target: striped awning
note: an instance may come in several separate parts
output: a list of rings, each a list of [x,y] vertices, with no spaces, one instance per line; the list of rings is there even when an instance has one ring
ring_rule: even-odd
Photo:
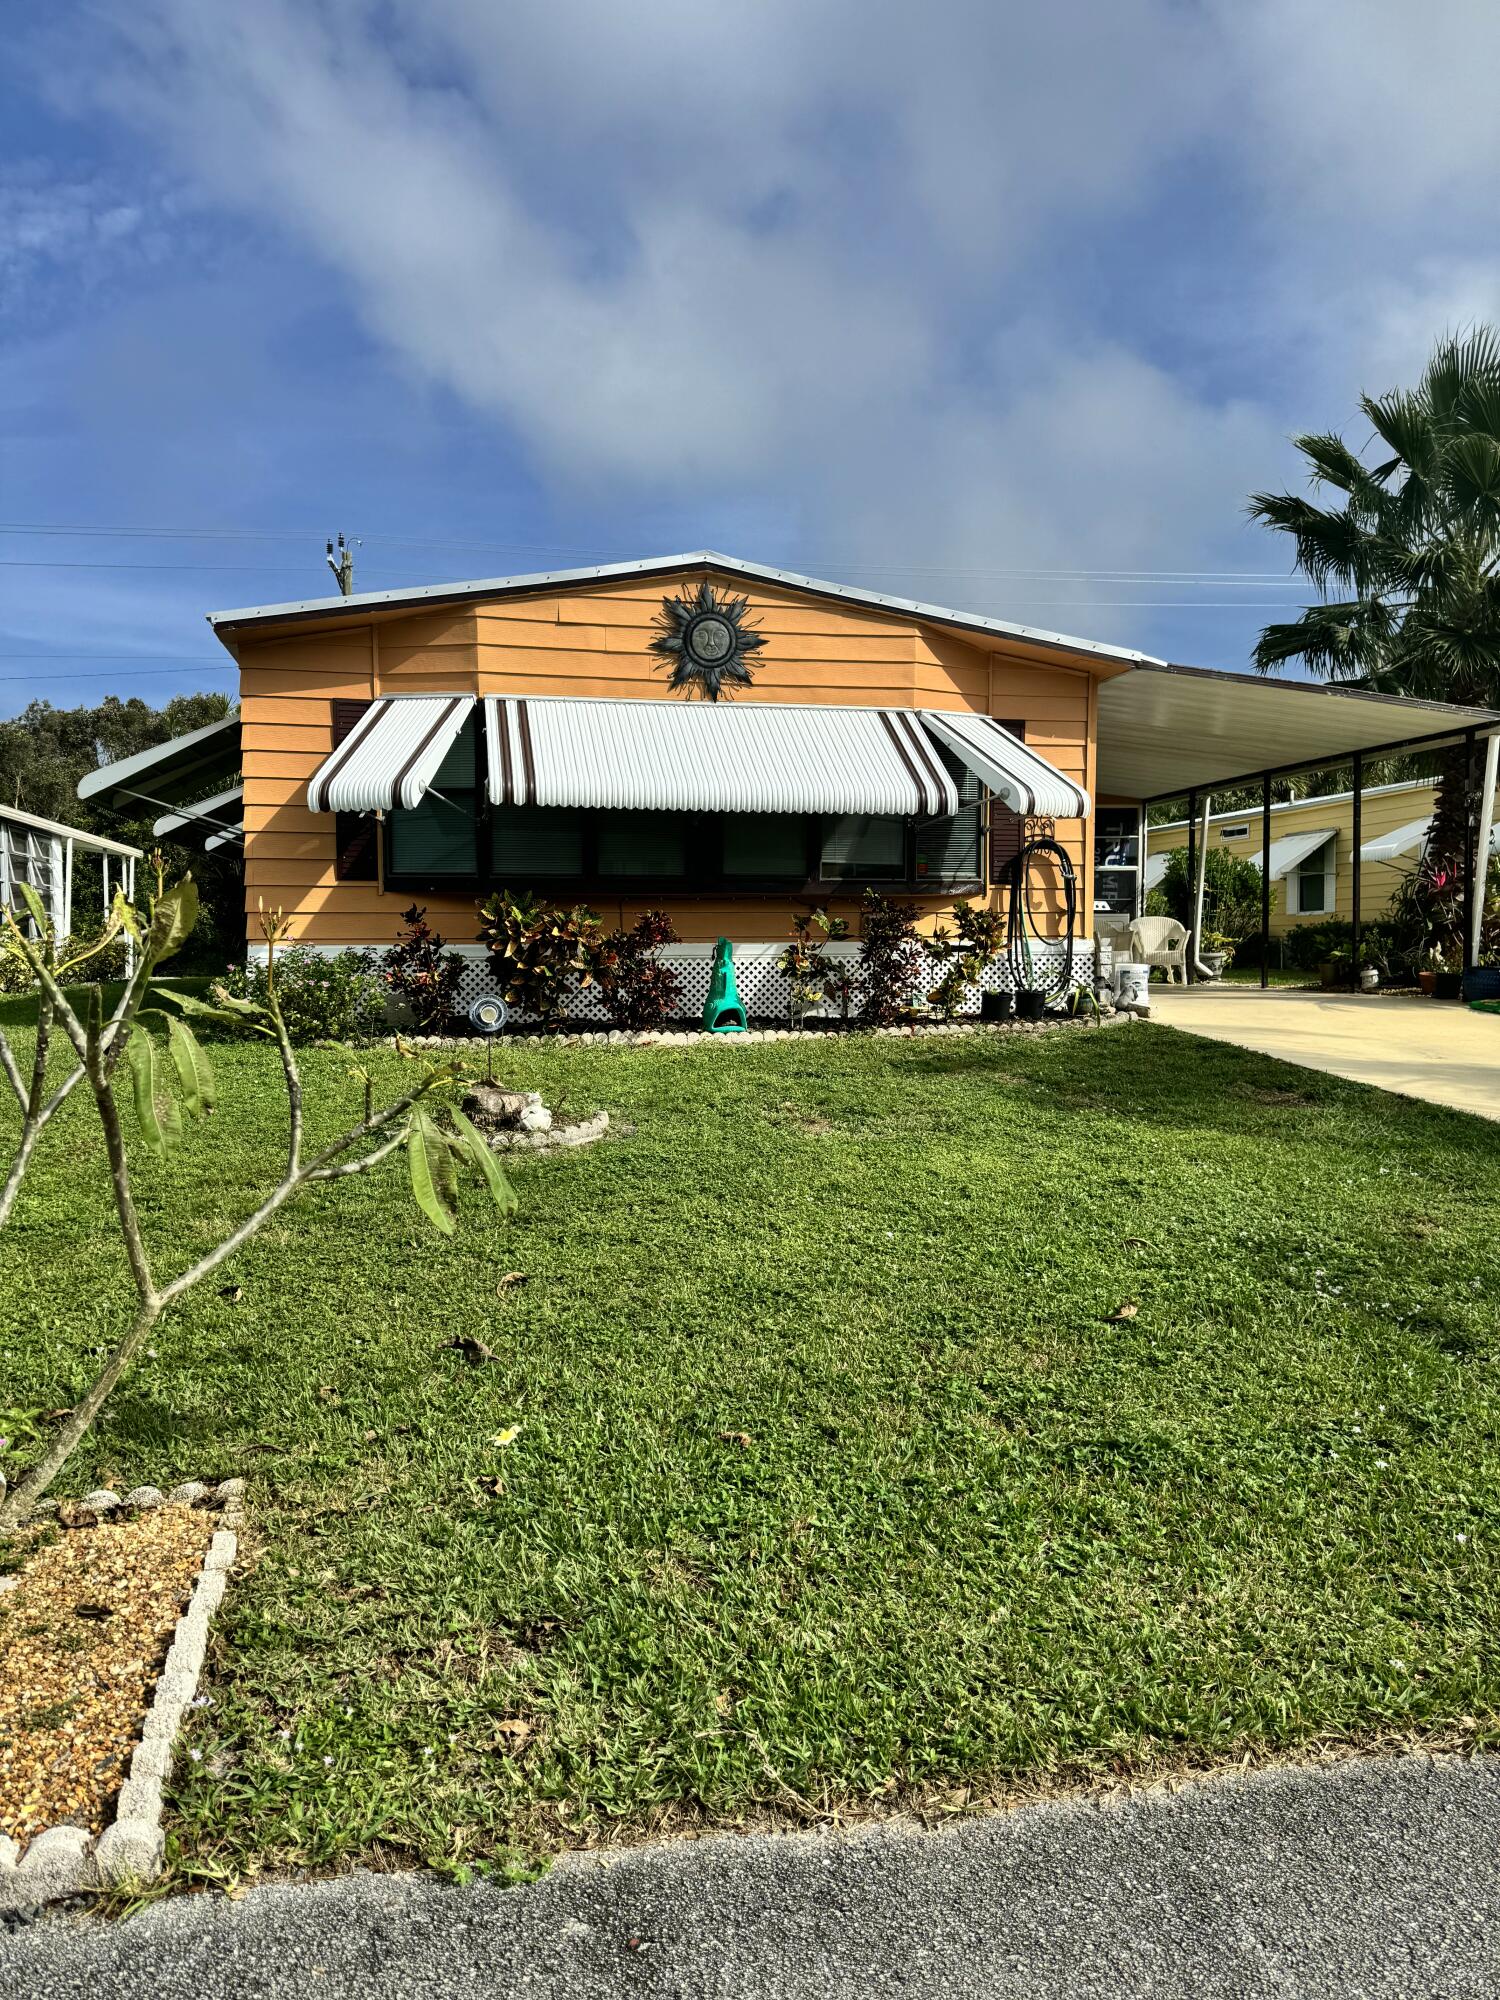
[[[493,803],[588,808],[936,817],[958,811],[958,788],[914,711],[751,702],[686,704],[662,699],[488,697],[486,701],[489,795]]]
[[[307,803],[311,811],[361,812],[419,805],[445,757],[475,707],[474,697],[465,695],[383,697],[372,702],[348,736],[334,750],[308,782]]]
[[[998,797],[1020,815],[1061,819],[1086,818],[1090,810],[1089,794],[992,718],[970,712],[919,711],[922,724],[951,751]]]

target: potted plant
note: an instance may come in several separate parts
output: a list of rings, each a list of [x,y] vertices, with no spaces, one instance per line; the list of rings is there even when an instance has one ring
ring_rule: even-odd
[[[1198,955],[1199,963],[1212,980],[1221,977],[1232,954],[1236,941],[1234,937],[1221,931],[1207,930],[1203,935]]]
[[[1420,991],[1429,996],[1434,995],[1438,973],[1443,969],[1443,953],[1440,946],[1433,944],[1427,946],[1422,956],[1422,962],[1417,968],[1416,979]]]
[[[1441,947],[1435,947],[1433,952],[1435,977],[1433,987],[1434,998],[1448,1000],[1456,1000],[1462,997],[1462,975],[1449,952]]]
[[[1353,967],[1352,953],[1344,950],[1333,950],[1319,965],[1320,986],[1325,990],[1332,990],[1349,982]]]
[[[1378,946],[1367,940],[1362,940],[1360,945],[1358,981],[1360,990],[1370,992],[1378,990],[1383,980],[1390,975],[1389,961]]]

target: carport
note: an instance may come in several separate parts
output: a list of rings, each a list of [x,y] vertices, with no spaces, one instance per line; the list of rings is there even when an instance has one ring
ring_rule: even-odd
[[[1258,785],[1261,792],[1261,987],[1270,986],[1266,944],[1273,882],[1279,872],[1271,819],[1273,780],[1346,763],[1352,770],[1353,838],[1352,920],[1356,953],[1361,933],[1361,798],[1366,763],[1405,752],[1462,746],[1479,811],[1467,817],[1464,860],[1465,929],[1470,963],[1477,957],[1483,898],[1476,893],[1481,857],[1490,851],[1500,738],[1500,711],[1413,700],[1355,687],[1253,676],[1142,660],[1100,684],[1098,695],[1098,794],[1153,804],[1187,798],[1189,879],[1198,879],[1199,819],[1215,791]],[[1189,980],[1199,951],[1195,921],[1188,953]]]

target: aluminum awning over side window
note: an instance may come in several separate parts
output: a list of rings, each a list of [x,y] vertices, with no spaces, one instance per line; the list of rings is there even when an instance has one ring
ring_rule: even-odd
[[[486,704],[489,797],[496,804],[615,809],[938,817],[957,812],[958,787],[914,711],[751,702],[691,705],[660,699],[488,697]]]
[[[995,720],[972,712],[920,711],[921,722],[934,738],[954,753],[997,797],[1019,814],[1057,819],[1085,818],[1090,812],[1089,794]]]
[[[1282,879],[1336,836],[1332,828],[1287,835],[1272,841],[1270,848],[1270,879],[1274,881]],[[1262,861],[1262,854],[1258,848],[1247,852],[1244,857],[1259,867]]]
[[[346,738],[320,766],[308,783],[307,802],[310,811],[357,812],[416,807],[427,793],[444,758],[475,708],[474,696],[456,695],[382,697],[374,701]]]

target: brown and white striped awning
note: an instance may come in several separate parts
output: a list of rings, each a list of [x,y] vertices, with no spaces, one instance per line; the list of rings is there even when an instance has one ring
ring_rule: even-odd
[[[602,809],[815,814],[934,818],[957,812],[960,792],[948,759],[957,759],[1018,813],[1056,818],[1085,817],[1090,805],[1083,789],[990,718],[963,712],[759,702],[687,703],[661,698],[492,697],[484,698],[488,796],[493,804]],[[476,704],[471,695],[387,697],[374,701],[308,783],[308,806],[315,811],[361,812],[418,805]]]
[[[322,764],[308,783],[307,804],[311,811],[356,812],[416,806],[426,794],[444,758],[476,706],[474,697],[467,695],[383,697],[372,702],[351,731]]]
[[[753,702],[689,704],[665,699],[489,698],[486,702],[489,795],[494,803],[596,808],[926,817],[950,814],[958,808],[957,785],[912,711]]]

